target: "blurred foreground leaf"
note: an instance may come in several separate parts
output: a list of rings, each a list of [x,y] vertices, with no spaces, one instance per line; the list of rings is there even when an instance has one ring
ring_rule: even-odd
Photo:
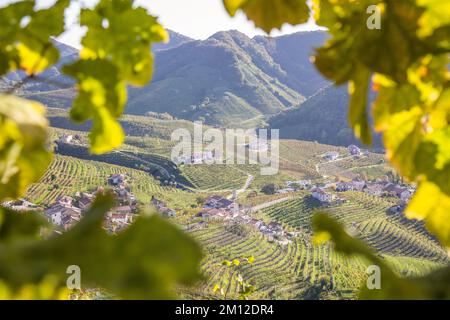
[[[46,148],[48,123],[44,113],[44,107],[38,103],[7,95],[0,94],[0,200],[7,198],[16,198],[22,196],[29,185],[41,178],[45,171],[51,160],[51,154]]]
[[[109,236],[102,228],[105,213],[110,209],[113,202],[112,196],[99,196],[84,218],[75,226],[63,235],[45,240],[35,241],[24,238],[19,241],[10,242],[0,242],[0,280],[6,282],[13,292],[30,283],[40,283],[49,275],[56,278],[59,285],[63,286],[68,276],[66,272],[68,266],[73,265],[79,266],[81,271],[81,284],[83,288],[101,287],[122,298],[149,299],[162,299],[173,298],[173,286],[177,284],[190,285],[200,278],[198,267],[202,252],[195,242],[181,231],[156,215],[143,216],[117,236]]]
[[[246,14],[248,18],[254,22],[256,26],[268,33],[273,29],[281,29],[284,23],[295,25],[307,22],[309,17],[309,9],[305,0],[223,0],[226,9],[231,16],[234,16],[238,10],[242,10]]]

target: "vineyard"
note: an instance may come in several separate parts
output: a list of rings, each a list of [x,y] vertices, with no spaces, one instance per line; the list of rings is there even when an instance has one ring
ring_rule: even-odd
[[[408,220],[400,214],[390,215],[387,209],[393,205],[387,200],[357,192],[346,192],[342,195],[347,201],[340,205],[324,208],[330,215],[338,219],[348,226],[350,232],[356,234],[381,253],[394,256],[411,257],[419,259],[442,262],[448,261],[446,253],[439,245],[436,240],[431,237],[420,222]],[[320,202],[309,196],[289,200],[262,210],[264,214],[273,219],[277,220],[290,227],[306,231],[310,230],[311,217],[313,212],[320,208]]]
[[[358,288],[367,277],[365,273],[368,263],[359,258],[347,258],[335,252],[330,244],[315,246],[311,245],[310,239],[295,238],[288,246],[283,246],[270,242],[259,233],[249,230],[243,234],[236,232],[231,228],[219,223],[209,223],[206,228],[193,229],[188,232],[203,245],[206,256],[202,264],[202,269],[208,278],[194,290],[183,290],[183,296],[191,298],[223,298],[230,299],[237,298],[239,294],[237,278],[238,273],[256,287],[256,292],[252,295],[251,299],[311,299],[310,290],[312,286],[325,284],[326,289],[321,292],[329,298],[354,298]],[[399,274],[411,276],[424,274],[439,267],[440,263],[433,262],[418,258],[408,257],[397,257],[386,255],[386,259],[395,269]],[[254,264],[243,264],[234,268],[230,268],[221,264],[224,259],[244,258],[252,255],[256,258]],[[218,294],[213,294],[213,287],[217,284],[224,289],[224,295]]]
[[[27,192],[27,198],[31,201],[38,204],[45,205],[51,204],[58,197],[64,195],[73,195],[77,192],[82,191],[87,191],[101,186],[105,186],[108,178],[111,174],[118,173],[126,174],[129,177],[131,189],[139,201],[146,203],[150,201],[152,195],[165,199],[170,199],[180,197],[185,193],[180,190],[175,188],[160,186],[159,182],[147,173],[142,171],[117,166],[94,161],[83,160],[67,156],[55,155],[53,162],[45,174],[39,182],[32,185]]]
[[[364,241],[374,248],[399,275],[407,277],[424,275],[450,262],[446,253],[420,222],[407,220],[402,214],[390,214],[389,208],[397,204],[395,198],[382,198],[352,191],[339,193],[345,202],[325,207],[306,190],[293,193],[265,195],[260,190],[268,182],[284,188],[286,180],[307,179],[317,183],[325,182],[322,175],[350,179],[361,173],[378,178],[389,170],[380,154],[371,154],[357,158],[349,156],[347,148],[322,145],[318,143],[286,140],[280,141],[280,173],[272,176],[262,176],[260,165],[241,164],[229,165],[220,164],[210,165],[201,164],[176,166],[169,158],[174,143],[170,141],[170,132],[177,126],[191,130],[191,125],[183,121],[165,121],[144,117],[125,116],[122,122],[128,134],[125,143],[120,150],[100,156],[91,155],[85,145],[58,144],[56,156],[44,177],[28,189],[27,199],[43,206],[51,204],[59,195],[71,195],[105,185],[108,177],[114,173],[125,173],[129,179],[131,190],[142,204],[148,204],[153,196],[165,201],[180,214],[171,220],[199,241],[205,253],[201,266],[205,280],[193,289],[177,288],[181,297],[197,299],[239,299],[238,273],[256,288],[250,299],[350,299],[356,297],[358,288],[365,281],[368,262],[358,257],[348,258],[334,251],[332,244],[312,245],[311,216],[318,210],[324,210],[345,224],[348,232]],[[207,194],[229,195],[231,191],[241,189],[251,175],[253,178],[247,190],[238,195],[239,204],[254,208],[250,215],[265,222],[276,221],[281,223],[285,232],[292,232],[288,242],[281,244],[266,236],[253,226],[221,221],[202,221],[194,216],[200,210],[197,200]],[[50,140],[54,141],[65,132],[87,139],[85,132],[52,128]],[[255,260],[253,264],[244,263],[231,267],[222,264],[222,260],[243,259],[252,255]],[[50,120],[64,128],[66,117],[61,110],[52,110]],[[342,158],[333,162],[324,162],[323,155],[330,151],[337,151]],[[212,291],[215,285],[221,288],[223,293]]]

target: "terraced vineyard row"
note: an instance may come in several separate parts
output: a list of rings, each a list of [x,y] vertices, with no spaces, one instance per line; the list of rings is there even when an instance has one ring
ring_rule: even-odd
[[[132,191],[140,201],[147,202],[151,199],[151,195],[162,197],[174,192],[182,192],[174,188],[164,187],[160,186],[158,181],[145,172],[99,162],[83,160],[67,156],[55,155],[54,159],[46,173],[39,182],[32,185],[27,192],[27,198],[31,201],[38,204],[47,205],[53,202],[58,196],[65,195],[73,195],[79,191],[86,191],[97,187],[106,185],[107,178],[112,174],[117,173],[127,174],[130,178]]]
[[[218,223],[210,223],[206,228],[190,231],[191,235],[201,243],[207,256],[202,263],[202,269],[207,279],[196,288],[188,293],[190,297],[200,297],[221,298],[221,296],[213,294],[212,288],[217,284],[224,289],[226,296],[222,298],[237,298],[239,294],[239,289],[236,277],[238,273],[257,288],[251,298],[272,299],[302,299],[308,294],[308,290],[312,285],[324,282],[328,284],[328,293],[337,298],[350,298],[355,296],[357,290],[366,278],[367,262],[360,258],[349,258],[335,252],[330,244],[312,246],[309,241],[298,238],[288,245],[283,246],[270,242],[259,233],[250,231],[243,236],[227,231],[226,227]],[[405,274],[405,266],[412,266],[407,276],[416,275],[428,272],[437,268],[439,264],[420,259],[388,256],[388,261],[399,274]],[[252,255],[256,258],[254,264],[244,263],[237,267],[231,268],[220,265],[224,259],[243,258]]]
[[[248,178],[246,174],[238,170],[234,166],[226,165],[219,165],[221,164],[213,165],[199,164],[197,165],[184,165],[182,168],[182,172],[195,187],[201,190],[231,190],[240,189]]]
[[[392,204],[388,200],[358,192],[347,192],[342,194],[348,201],[341,205],[324,208],[331,216],[337,218],[349,227],[349,231],[354,232],[381,253],[395,256],[419,258],[442,263],[449,262],[445,252],[435,239],[430,236],[421,223],[409,220],[401,215],[388,215],[388,209]],[[319,208],[319,202],[309,196],[286,201],[262,210],[264,214],[291,227],[303,230],[309,230],[311,216],[315,209]]]

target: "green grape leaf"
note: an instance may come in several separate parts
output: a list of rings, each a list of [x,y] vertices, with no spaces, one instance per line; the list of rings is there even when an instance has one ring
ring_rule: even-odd
[[[122,114],[126,100],[126,85],[120,80],[119,71],[111,62],[99,59],[93,60],[80,60],[63,68],[63,72],[73,77],[78,80],[78,86],[79,94],[74,103],[70,114],[72,119],[76,122],[84,122],[90,119],[94,120],[90,135],[91,147],[91,152],[98,154],[110,151],[115,148],[120,146],[124,140],[124,133],[116,118]]]
[[[254,22],[256,26],[262,29],[267,33],[269,33],[274,29],[281,29],[284,23],[295,25],[307,22],[309,17],[309,9],[306,0],[223,0],[224,5],[228,13],[232,16],[234,16],[238,10],[241,10],[246,14],[248,18]]]
[[[349,121],[354,130],[356,137],[362,140],[363,143],[370,145],[372,142],[371,128],[370,128],[367,110],[368,94],[368,90],[370,79],[370,71],[363,67],[360,67],[349,84],[350,101],[349,110]]]
[[[419,33],[422,37],[431,35],[436,29],[441,28],[450,24],[450,3],[445,0],[417,0],[417,4],[423,7],[426,7],[427,9],[420,19],[419,21],[420,29]]]
[[[390,118],[389,124],[383,134],[383,139],[386,149],[386,156],[401,174],[411,179],[415,178],[417,174],[416,168],[416,164],[414,160],[414,156],[416,153],[423,138],[422,125],[421,120],[423,116],[423,112],[421,108],[416,106],[410,109],[393,114]]]
[[[132,0],[118,1],[101,0],[94,9],[83,9],[81,13],[80,20],[81,25],[86,26],[88,30],[82,41],[83,48],[80,55],[84,59],[93,59],[97,58],[110,60],[120,70],[120,78],[134,85],[145,85],[151,80],[153,69],[153,57],[150,48],[152,42],[167,41],[168,37],[166,32],[158,22],[156,18],[148,14],[147,10],[143,8],[134,8]]]
[[[0,200],[8,198],[17,198],[23,195],[30,184],[40,179],[50,162],[52,157],[46,145],[47,141],[47,132],[48,122],[44,115],[44,107],[38,103],[7,95],[0,95]]]
[[[42,215],[34,212],[29,212],[21,213],[4,208],[0,207],[0,242],[5,242],[19,240],[24,238],[39,239],[43,227],[47,226],[47,222],[45,220]]]
[[[64,12],[70,3],[70,0],[58,0],[54,5],[47,9],[38,10],[30,15],[30,20],[25,27],[20,26],[15,35],[18,42],[16,45],[19,62],[19,67],[29,74],[33,74],[41,72],[59,60],[59,51],[53,45],[51,41],[51,37],[60,35],[64,30]]]
[[[0,242],[0,278],[4,279],[13,290],[19,288],[28,283],[41,283],[49,274],[57,279],[60,285],[64,284],[68,276],[66,272],[68,266],[77,265],[81,271],[81,288],[101,287],[125,299],[162,299],[173,298],[173,285],[178,284],[189,285],[200,279],[198,264],[201,258],[201,250],[194,241],[177,228],[155,214],[138,217],[134,223],[122,232],[115,236],[108,235],[102,228],[105,213],[112,208],[113,198],[109,194],[97,198],[92,207],[78,224],[62,235],[39,241],[29,241],[25,239],[11,243]]]
[[[415,195],[407,209],[406,212],[407,217],[411,219],[417,219],[421,220],[425,219],[428,230],[437,236],[446,247],[450,247],[450,224],[448,223],[450,220],[450,196],[442,192],[436,184],[427,181],[421,183]]]

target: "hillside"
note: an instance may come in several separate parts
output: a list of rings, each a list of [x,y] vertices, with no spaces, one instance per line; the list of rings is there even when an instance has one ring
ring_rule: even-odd
[[[268,122],[270,127],[274,129],[279,129],[281,138],[286,139],[293,139],[315,141],[326,144],[337,145],[361,144],[354,135],[348,124],[348,113],[349,95],[346,87],[336,87],[330,86],[321,90],[304,102],[299,108],[283,112],[271,118]],[[382,148],[382,144],[380,136],[375,136],[373,148]]]
[[[156,52],[155,69],[154,79],[150,85],[144,88],[131,90],[127,112],[134,114],[143,114],[148,111],[167,112],[177,117],[193,120],[202,119],[211,124],[230,125],[243,121],[275,113],[300,104],[306,97],[300,92],[295,90],[293,83],[300,87],[299,82],[295,82],[296,77],[290,76],[271,55],[268,48],[277,54],[277,39],[266,43],[261,40],[251,39],[237,31],[230,31],[217,33],[204,41],[191,41],[175,48]],[[299,63],[304,63],[308,61],[299,56]]]

